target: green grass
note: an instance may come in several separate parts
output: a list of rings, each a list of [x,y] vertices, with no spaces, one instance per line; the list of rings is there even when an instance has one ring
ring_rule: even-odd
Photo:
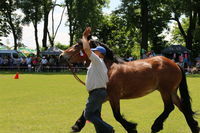
[[[0,133],[66,133],[70,132],[70,128],[81,114],[85,106],[85,103],[88,95],[85,87],[76,81],[73,76],[67,73],[57,73],[47,74],[43,73],[27,74],[20,74],[20,79],[13,79],[14,73],[5,73],[0,72]],[[154,121],[163,110],[163,104],[160,96],[158,92],[155,92],[140,99],[125,100],[121,101],[121,108],[122,112],[128,120],[134,121],[138,123],[138,128],[139,133],[151,133],[150,127]],[[160,133],[191,133],[181,112],[176,108],[170,115],[164,125],[164,129]],[[200,75],[196,75],[192,76],[188,76],[188,82],[191,96],[193,100],[193,110],[200,110],[200,104],[199,100],[200,94]],[[109,104],[107,101],[103,106],[102,115],[103,119],[114,127],[117,133],[125,133],[125,131],[119,123],[114,118]],[[87,123],[81,133],[95,133],[94,127],[91,123]],[[85,74],[80,74],[80,79],[85,79]],[[200,123],[200,119],[198,118],[198,122]]]

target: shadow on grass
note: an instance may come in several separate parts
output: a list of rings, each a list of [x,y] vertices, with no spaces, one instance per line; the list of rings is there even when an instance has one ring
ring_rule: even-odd
[[[200,74],[188,74],[187,77],[194,78],[200,78]]]
[[[73,74],[69,71],[59,72],[20,72],[19,70],[19,73],[22,74],[27,74],[42,75],[67,75],[65,74],[70,75],[71,75]],[[16,74],[18,71],[0,71],[0,74],[7,75],[12,74]],[[77,75],[85,75],[86,73],[86,71],[82,71],[80,72],[76,72]]]
[[[67,75],[65,74],[69,75],[73,75],[72,74],[70,71],[58,72],[30,72],[16,71],[0,71],[0,74],[5,74],[3,75],[10,74],[16,74],[16,72],[19,72],[21,74],[28,74],[43,75]],[[194,78],[200,78],[200,74],[187,74],[187,77]],[[76,72],[77,75],[85,75],[86,74],[86,70],[82,70],[84,71]]]

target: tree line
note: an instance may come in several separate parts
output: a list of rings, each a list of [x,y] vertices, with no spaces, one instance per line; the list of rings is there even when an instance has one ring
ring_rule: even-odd
[[[200,0],[130,0],[121,0],[121,5],[110,14],[103,13],[103,9],[109,5],[109,0],[65,0],[61,3],[57,0],[0,0],[0,37],[12,34],[14,39],[14,50],[19,47],[22,37],[22,31],[23,25],[27,25],[32,24],[34,28],[35,42],[38,55],[40,52],[40,45],[45,49],[47,49],[47,43],[54,47],[55,41],[59,26],[55,27],[53,14],[54,14],[55,7],[59,6],[63,9],[60,15],[59,25],[61,22],[63,17],[67,17],[67,21],[65,25],[69,27],[70,42],[70,46],[72,45],[80,38],[83,31],[87,26],[91,26],[93,30],[94,36],[98,37],[101,41],[109,45],[119,56],[130,56],[135,54],[139,54],[141,49],[148,51],[150,49],[154,50],[156,53],[160,53],[162,49],[171,43],[175,44],[176,43],[184,45],[190,50],[191,50],[194,56],[197,56],[200,51]],[[38,40],[38,24],[43,23],[43,29],[42,46]],[[170,42],[166,41],[164,31],[172,35],[172,38]],[[171,32],[168,23],[174,23],[175,27]],[[48,30],[49,21],[51,22],[52,31]],[[20,10],[24,15],[18,14]],[[51,20],[48,19],[51,15]]]

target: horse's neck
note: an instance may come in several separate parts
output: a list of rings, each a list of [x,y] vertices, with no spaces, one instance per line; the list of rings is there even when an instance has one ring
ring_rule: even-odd
[[[106,66],[108,70],[109,70],[112,65],[114,62],[109,60],[104,60]]]
[[[116,59],[115,57],[115,60],[104,59],[104,61],[106,65],[108,70],[110,69],[110,68],[113,64],[114,63],[118,64],[122,64],[126,62],[122,59],[117,57]]]

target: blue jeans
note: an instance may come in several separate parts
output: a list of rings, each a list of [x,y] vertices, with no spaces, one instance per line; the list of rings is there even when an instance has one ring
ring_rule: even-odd
[[[106,100],[107,94],[106,90],[104,89],[96,89],[96,90],[90,93],[88,99],[84,113],[85,118],[94,124],[96,131],[96,133],[112,133],[113,131],[113,127],[108,124],[101,119],[101,110],[103,102]]]

